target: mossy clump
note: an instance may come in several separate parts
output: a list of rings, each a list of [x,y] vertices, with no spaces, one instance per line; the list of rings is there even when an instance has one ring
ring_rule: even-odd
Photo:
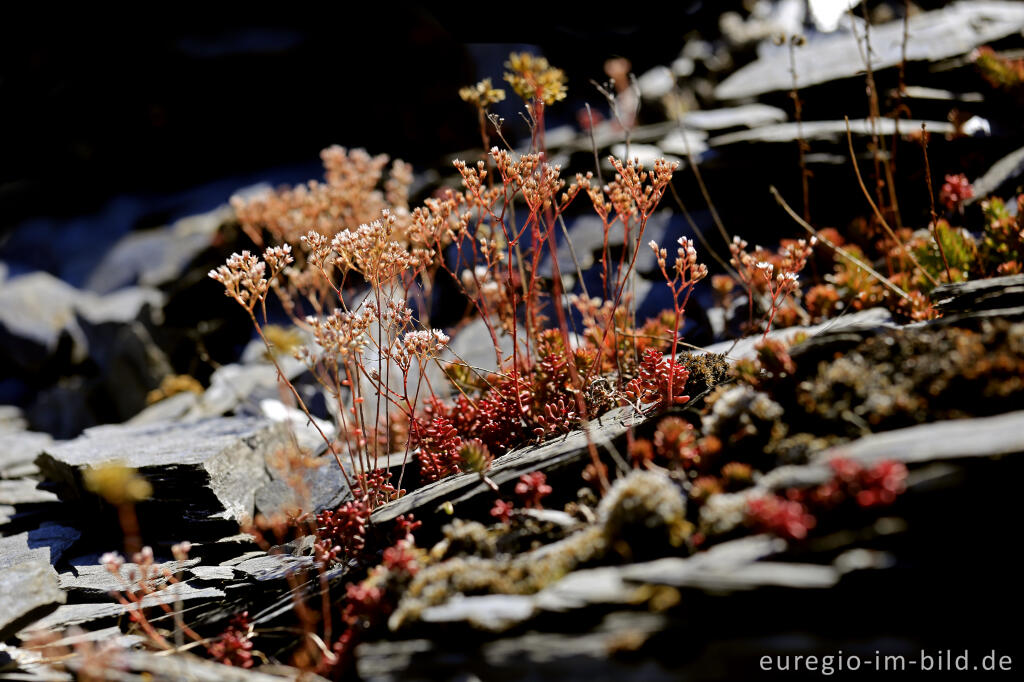
[[[819,365],[816,374],[798,384],[795,401],[812,420],[808,423],[809,431],[854,436],[936,420],[990,415],[1004,411],[1008,404],[1019,403],[1024,397],[1024,324],[999,320],[983,322],[979,331],[949,327],[904,330],[870,338],[842,357]]]
[[[691,396],[698,396],[719,384],[729,377],[730,364],[725,354],[711,353],[694,354],[684,353],[679,356],[678,360],[690,374],[685,389],[686,393]]]
[[[425,608],[443,603],[454,595],[513,594],[533,594],[580,567],[617,556],[628,558],[663,556],[681,546],[690,535],[691,526],[685,519],[685,499],[679,486],[664,474],[652,471],[634,471],[614,484],[599,505],[596,522],[561,540],[515,556],[466,556],[468,552],[492,553],[492,532],[478,523],[454,523],[445,528],[445,538],[430,553],[444,560],[419,571],[405,592],[389,622],[393,630],[417,620]]]

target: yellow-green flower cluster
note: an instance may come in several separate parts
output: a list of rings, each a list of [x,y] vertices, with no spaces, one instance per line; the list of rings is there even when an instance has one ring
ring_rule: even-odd
[[[472,86],[463,87],[459,91],[459,95],[462,100],[469,102],[480,108],[485,108],[491,104],[505,100],[505,90],[493,87],[492,82],[490,78],[486,78]]]
[[[528,53],[511,53],[504,66],[511,71],[506,72],[505,79],[520,97],[527,101],[538,99],[549,105],[555,102],[565,99],[567,91],[565,74],[563,70],[550,66],[546,58],[532,55]]]

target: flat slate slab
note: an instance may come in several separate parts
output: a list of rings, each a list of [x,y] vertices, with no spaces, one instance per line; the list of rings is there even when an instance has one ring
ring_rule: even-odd
[[[942,9],[911,17],[908,23],[909,39],[906,46],[907,62],[922,61],[932,62],[966,54],[977,47],[1024,30],[1024,5],[1017,2],[977,1],[956,3]],[[801,88],[831,81],[860,75],[864,67],[856,39],[848,33],[836,33],[813,40],[796,51],[795,68],[798,83]],[[791,89],[793,84],[788,51],[780,48],[739,69],[716,87],[714,96],[721,100],[747,98],[770,92]],[[877,70],[898,65],[903,59],[903,22],[898,20],[871,27],[870,37],[873,69]],[[863,41],[863,32],[858,23],[858,33]]]
[[[154,499],[163,504],[180,503],[186,516],[204,518],[205,513],[213,517],[238,520],[254,514],[254,492],[269,480],[266,463],[269,457],[289,443],[282,426],[258,419],[230,417],[208,419],[190,423],[168,423],[131,426],[114,425],[89,428],[81,437],[49,449],[37,459],[37,464],[47,478],[60,484],[61,497],[73,498],[83,494],[81,475],[83,470],[114,462],[135,468],[154,485]]]
[[[846,141],[846,120],[833,121],[806,121],[799,125],[794,122],[767,125],[747,130],[743,130],[718,136],[710,139],[707,143],[712,149],[740,143],[790,143],[802,138],[806,141],[821,141],[839,143]],[[901,120],[897,122],[891,119],[881,118],[875,121],[875,129],[879,134],[889,136],[894,135],[898,129],[901,133],[920,131],[922,123],[926,125],[929,133],[945,135],[954,133],[954,127],[950,122],[910,120]],[[868,136],[872,134],[872,126],[870,121],[865,119],[849,120],[851,136]]]
[[[45,547],[31,548],[27,532],[18,535],[0,538],[0,642],[5,641],[25,626],[52,612],[65,601],[65,593],[58,588],[57,575],[50,563],[49,549]]]
[[[45,617],[38,620],[25,630],[26,633],[47,630],[58,630],[72,626],[120,617],[132,611],[165,604],[172,604],[177,601],[216,600],[223,598],[226,593],[216,588],[210,587],[198,589],[186,583],[177,583],[145,597],[137,604],[123,605],[114,601],[76,604],[64,604]]]

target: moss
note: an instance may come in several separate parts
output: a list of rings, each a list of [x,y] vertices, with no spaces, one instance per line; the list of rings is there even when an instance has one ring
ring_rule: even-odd
[[[695,397],[707,391],[728,378],[730,365],[725,354],[709,353],[697,354],[685,353],[680,355],[678,360],[690,374],[685,388],[686,394]]]
[[[482,549],[485,553],[491,551],[487,528],[475,523],[454,523],[445,528],[445,538],[432,552],[435,556],[452,557],[421,570],[409,585],[388,624],[393,629],[397,629],[417,620],[425,608],[443,603],[456,594],[470,595],[493,594],[533,594],[579,567],[613,555],[631,558],[663,555],[682,545],[690,533],[690,525],[685,520],[685,502],[681,489],[664,474],[651,471],[634,471],[614,484],[598,507],[596,522],[562,540],[513,557],[451,556],[457,543],[462,550]]]
[[[807,423],[808,431],[819,434],[838,434],[853,437],[872,431],[886,430],[934,420],[988,415],[1005,411],[1006,405],[1024,400],[1024,324],[1001,321],[983,322],[979,331],[950,327],[910,329],[870,338],[842,357],[819,365],[816,374],[798,384],[795,401],[811,419]]]

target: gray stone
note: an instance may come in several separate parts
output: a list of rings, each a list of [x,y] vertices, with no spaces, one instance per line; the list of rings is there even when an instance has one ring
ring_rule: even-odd
[[[819,342],[829,336],[847,333],[870,333],[897,328],[890,313],[885,308],[872,308],[837,317],[817,325],[795,327],[773,330],[768,333],[768,338],[786,340],[793,338],[797,334],[807,334],[808,340],[803,343],[808,343],[818,338]],[[720,342],[704,347],[705,352],[726,354],[730,360],[755,357],[756,353],[755,347],[763,338],[756,334],[738,340]]]
[[[211,377],[209,386],[199,398],[196,404],[185,413],[182,419],[189,420],[224,415],[237,409],[240,405],[250,402],[254,404],[261,398],[276,398],[280,396],[278,373],[273,363],[265,362],[246,364],[232,364],[219,367]],[[305,365],[291,357],[284,356],[277,358],[287,379],[293,380],[306,370]]]
[[[87,289],[103,294],[135,284],[157,288],[178,278],[193,259],[210,245],[220,226],[233,218],[233,210],[225,205],[209,212],[180,219],[170,226],[130,233],[121,238],[105,255],[89,276],[85,285]]]
[[[655,161],[661,159],[677,162],[680,168],[684,165],[682,159],[666,153],[663,149],[654,144],[644,144],[632,142],[628,147],[625,143],[612,144],[611,154],[615,157],[624,161],[629,160],[639,161],[645,168],[649,169],[653,168]],[[605,158],[602,162],[603,169],[609,173],[614,172],[614,166]]]
[[[125,650],[112,653],[109,658],[109,667],[103,671],[104,679],[113,682],[136,682],[140,680],[152,680],[156,682],[174,682],[182,680],[193,682],[280,682],[284,680],[307,680],[311,682],[325,682],[324,678],[312,673],[304,673],[296,669],[277,664],[270,669],[278,674],[264,673],[264,667],[249,669],[223,665],[213,661],[203,659],[189,653],[178,653],[172,656],[161,656],[147,651]],[[68,668],[79,673],[86,671],[81,658],[76,658],[67,662]]]
[[[38,481],[32,478],[21,478],[12,480],[0,480],[0,503],[9,505],[32,504],[55,502],[59,501],[57,495],[49,491],[37,489]]]
[[[620,657],[610,655],[622,641],[642,641],[666,628],[669,620],[662,614],[625,612],[606,615],[591,631],[583,633],[533,632],[485,642],[478,646],[468,647],[422,639],[371,642],[360,645],[355,653],[359,678],[369,681],[458,679],[462,680],[495,679],[550,679],[580,681],[604,679],[664,682],[680,679],[679,675],[649,660]]]
[[[39,550],[33,555],[23,555],[22,560],[7,566],[0,566],[0,594],[4,595],[0,609],[0,641],[4,641],[27,625],[52,612],[65,601],[65,595],[58,587],[56,574],[47,558],[43,558]],[[0,559],[4,558],[0,552]]]
[[[1003,185],[1018,179],[1024,174],[1024,147],[1012,152],[998,161],[980,177],[971,182],[975,195],[964,203],[970,204],[996,194]]]
[[[589,456],[587,436],[581,428],[538,446],[528,446],[508,453],[495,459],[487,476],[499,486],[517,480],[523,474],[538,470],[548,471],[563,467]],[[429,516],[431,511],[448,500],[456,504],[482,494],[493,494],[488,486],[475,474],[466,473],[448,477],[415,490],[402,497],[375,510],[370,518],[376,523],[391,521],[400,515],[414,512],[420,517]],[[612,440],[644,420],[630,406],[612,410],[589,423],[590,438],[599,450],[609,448]]]
[[[226,581],[235,580],[236,572],[232,567],[224,566],[197,565],[192,567],[188,570],[195,579],[205,581]]]
[[[146,587],[153,589],[159,588],[169,583],[163,571],[170,571],[172,575],[176,574],[199,563],[198,558],[185,561],[172,561],[150,567],[147,580],[142,581],[138,565],[130,563],[123,564],[119,571],[120,577],[113,575],[107,567],[99,564],[77,566],[59,575],[59,586],[65,591],[76,594],[79,601],[83,599],[109,601],[110,592],[124,590],[130,588],[142,588],[144,582]]]
[[[53,440],[49,434],[18,430],[4,431],[0,429],[0,478],[20,478],[37,474],[39,469],[34,465],[34,460]]]
[[[164,422],[181,420],[192,411],[196,410],[200,399],[198,394],[189,391],[185,391],[170,396],[148,406],[129,419],[124,423],[132,425],[154,424]]]
[[[188,518],[206,513],[214,517],[239,520],[253,515],[255,491],[268,481],[267,461],[275,453],[289,444],[281,425],[271,424],[259,419],[236,418],[207,419],[195,422],[132,426],[116,425],[94,427],[77,439],[51,448],[37,459],[37,463],[48,478],[61,484],[61,495],[72,498],[82,495],[81,476],[82,470],[114,462],[135,468],[153,484],[154,499],[164,505],[181,501]]]
[[[122,290],[106,296],[80,291],[47,273],[35,272],[10,279],[0,291],[0,348],[4,349],[11,366],[26,372],[41,371],[56,355],[58,361],[77,363],[90,356],[90,350],[87,328],[94,328],[107,323],[126,324],[139,319],[146,309],[159,308],[163,302],[163,296],[155,290],[135,288]]]
[[[470,596],[457,595],[443,604],[424,609],[420,617],[423,622],[433,623],[466,622],[479,629],[500,632],[531,617],[535,612],[534,599],[530,596],[501,594]]]
[[[325,509],[334,509],[352,496],[342,470],[333,456],[327,453],[315,459],[313,466],[303,467],[300,471],[284,472],[273,466],[268,467],[269,480],[256,490],[254,499],[256,508],[266,515],[297,508],[306,511],[319,512]],[[301,486],[295,486],[296,480],[301,480]],[[352,478],[351,470],[348,477]]]
[[[178,583],[169,586],[165,589],[142,598],[138,603],[125,605],[115,602],[101,603],[64,604],[45,617],[38,620],[23,631],[26,637],[32,632],[67,628],[71,626],[117,618],[134,611],[164,604],[172,604],[177,601],[210,600],[224,598],[225,592],[211,587],[197,589],[185,583]],[[58,592],[62,597],[64,592]]]
[[[960,283],[942,284],[933,290],[931,297],[938,309],[945,314],[963,313],[1010,308],[1024,305],[1024,274],[1020,274],[969,281]]]
[[[627,579],[641,582],[700,589],[711,592],[728,592],[766,587],[780,587],[798,589],[825,589],[837,584],[841,574],[836,567],[773,561],[751,563],[729,567],[715,567],[711,569],[692,563],[691,559],[668,558],[659,560],[656,564],[637,564],[629,567],[623,573]]]
[[[908,62],[923,61],[930,62],[966,54],[975,48],[1021,31],[1024,27],[1024,7],[1015,2],[980,1],[976,2],[959,2],[939,10],[910,17],[906,57]],[[837,33],[813,41],[796,51],[796,75],[800,88],[845,78],[860,76],[864,67],[855,37]],[[774,91],[789,90],[792,86],[788,50],[776,50],[737,70],[715,88],[715,97],[722,100],[746,98]],[[898,65],[903,59],[903,21],[895,21],[871,27],[872,68],[877,70]]]
[[[711,148],[718,148],[740,143],[791,143],[802,137],[806,142],[816,141],[845,144],[847,127],[845,121],[806,121],[799,125],[794,122],[765,125],[757,128],[729,133],[711,138],[707,143]],[[938,135],[953,134],[954,126],[948,122],[909,120],[901,120],[897,123],[893,119],[881,118],[875,121],[875,128],[879,134],[890,136],[895,134],[897,126],[904,132],[915,130],[920,131],[922,123],[926,125],[929,132]],[[872,136],[871,122],[865,119],[849,120],[851,136]]]
[[[29,427],[24,418],[22,410],[18,407],[14,405],[0,405],[0,434],[5,434],[11,432],[18,432],[23,431]]]
[[[642,96],[649,99],[657,100],[670,93],[675,86],[676,81],[676,77],[671,68],[661,65],[654,67],[647,71],[638,78],[638,82]]]
[[[709,131],[743,127],[754,128],[768,124],[785,122],[788,117],[785,111],[776,107],[758,103],[738,106],[688,112],[682,116],[682,121],[685,126]],[[662,148],[675,153],[680,153],[676,146],[669,147],[664,140],[661,144]]]
[[[260,556],[252,557],[231,566],[234,570],[240,571],[257,580],[262,581],[282,579],[297,570],[311,566],[313,561],[311,556],[294,556],[290,554],[264,554]]]
[[[812,462],[824,463],[836,457],[845,457],[867,464],[886,459],[892,459],[908,464],[977,457],[993,457],[1024,453],[1024,411],[1015,411],[996,416],[936,422],[866,436],[855,441],[828,449],[816,455]]]
[[[96,630],[77,632],[58,639],[47,645],[52,647],[71,646],[88,642],[98,642],[105,643],[110,642],[118,648],[128,648],[145,643],[145,638],[138,635],[127,635],[122,633],[120,628],[116,626]]]

